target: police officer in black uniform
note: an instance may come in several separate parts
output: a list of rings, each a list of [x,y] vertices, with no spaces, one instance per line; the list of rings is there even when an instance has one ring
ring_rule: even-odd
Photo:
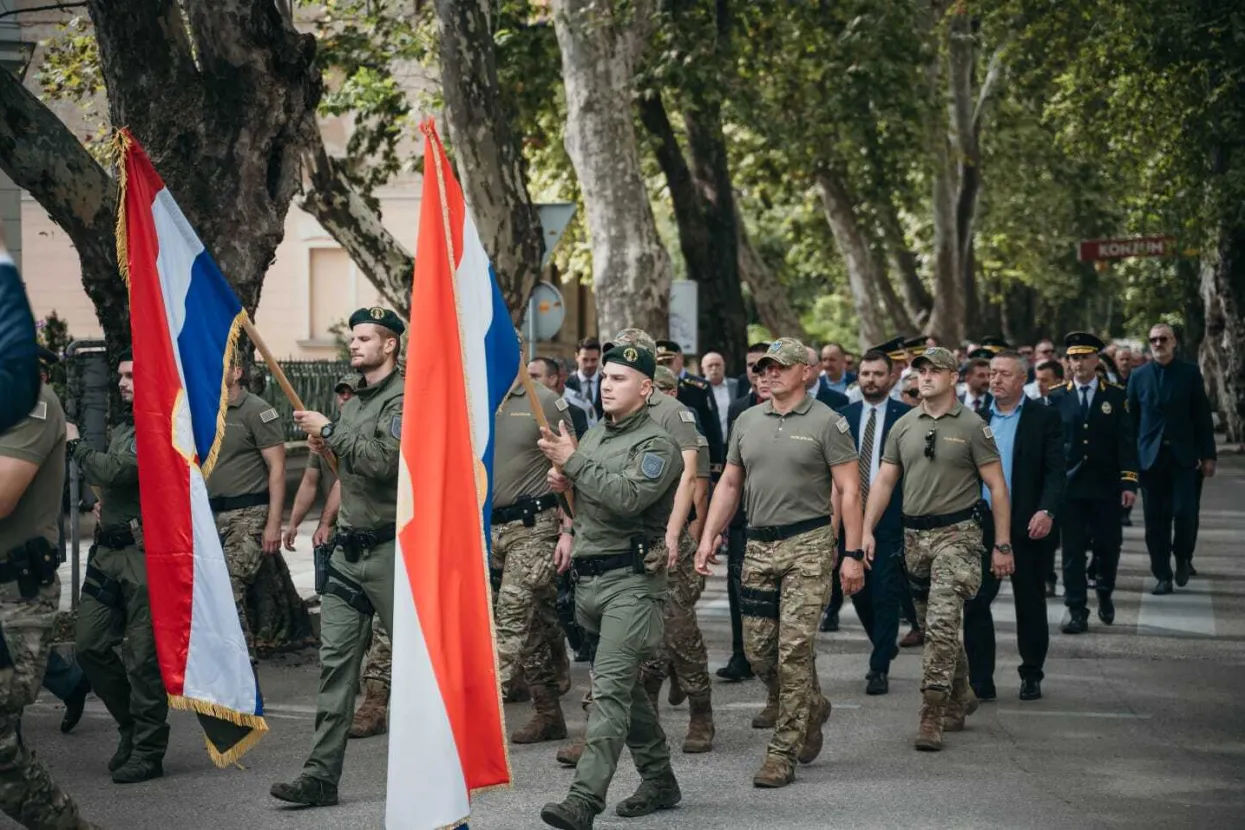
[[[1088,631],[1086,553],[1091,546],[1097,564],[1096,585],[1099,619],[1106,625],[1113,624],[1115,611],[1112,598],[1122,541],[1119,508],[1133,505],[1138,487],[1138,464],[1133,421],[1129,414],[1125,389],[1103,380],[1097,371],[1103,341],[1091,333],[1072,332],[1064,340],[1073,375],[1059,398],[1051,397],[1051,405],[1059,410],[1063,423],[1067,465],[1066,504],[1062,518],[1063,566],[1066,605],[1070,612],[1061,630],[1069,635]]]
[[[725,442],[721,432],[720,420],[714,396],[706,379],[686,372],[684,368],[684,358],[680,344],[671,340],[656,340],[658,364],[669,366],[678,379],[677,399],[697,414],[709,447],[712,479],[716,480],[722,470],[725,459]]]

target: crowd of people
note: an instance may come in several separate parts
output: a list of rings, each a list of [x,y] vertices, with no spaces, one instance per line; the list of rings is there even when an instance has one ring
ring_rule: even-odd
[[[838,628],[839,607],[850,597],[872,643],[865,692],[887,695],[889,666],[902,645],[924,646],[917,750],[936,751],[995,690],[996,645],[991,606],[1003,579],[1011,580],[1016,609],[1021,700],[1039,699],[1049,638],[1045,607],[1060,543],[1066,634],[1089,631],[1090,588],[1100,624],[1111,625],[1122,532],[1140,488],[1156,595],[1169,594],[1192,578],[1201,482],[1216,470],[1210,406],[1197,367],[1178,358],[1175,332],[1160,324],[1148,332],[1148,353],[1109,346],[1084,331],[1018,348],[991,337],[952,352],[926,337],[895,338],[855,356],[834,343],[817,350],[790,337],[750,346],[744,374],[730,378],[721,353],[701,356],[702,377],[689,373],[679,344],[633,329],[579,343],[574,368],[542,356],[528,363],[495,416],[491,570],[500,677],[507,700],[531,700],[532,717],[510,736],[518,744],[568,739],[562,698],[571,692],[567,638],[590,667],[586,732],[555,755],[577,771],[568,797],[541,810],[552,827],[586,830],[602,810],[624,745],[630,749],[643,778],[638,791],[615,806],[623,817],[674,807],[682,798],[657,704],[666,683],[670,703],[689,702],[683,753],[712,752],[716,735],[707,649],[695,613],[705,579],[724,558],[732,623],[732,654],[716,676],[728,683],[760,677],[766,696],[751,724],[772,734],[753,785],[782,788],[819,756],[832,707],[817,678],[815,637]],[[230,369],[222,451],[207,484],[247,645],[254,651],[243,600],[265,554],[293,546],[322,474],[335,477],[314,538],[321,609],[321,664],[314,745],[299,775],[270,789],[276,800],[314,807],[336,804],[347,739],[385,732],[392,616],[397,475],[403,392],[398,357],[404,324],[392,311],[371,307],[351,315],[351,374],[337,385],[339,412],[294,412],[314,456],[284,527],[285,449],[277,411],[247,390],[242,367]],[[161,777],[169,737],[168,702],[156,660],[147,591],[134,426],[123,417],[103,451],[84,444],[46,381],[33,408],[0,437],[0,614],[6,709],[0,721],[0,753],[7,753],[0,807],[30,827],[90,827],[18,735],[21,709],[57,671],[47,649],[60,592],[55,545],[67,457],[99,495],[98,522],[83,584],[76,634],[78,675],[66,687],[77,718],[89,687],[118,724],[118,746],[108,766],[113,782],[131,785]],[[120,398],[134,400],[133,358],[117,354]],[[361,676],[369,694],[355,712]]]

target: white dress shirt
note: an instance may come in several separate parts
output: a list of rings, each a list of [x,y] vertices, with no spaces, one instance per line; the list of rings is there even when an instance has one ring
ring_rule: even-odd
[[[732,402],[732,396],[728,380],[724,378],[720,383],[716,385],[710,384],[717,406],[721,429],[723,437],[727,434],[727,422],[730,403]]]
[[[863,444],[866,428],[871,412],[876,411],[874,433],[874,440],[870,465],[869,480],[871,485],[875,481],[879,471],[882,448],[882,436],[887,408],[887,400],[873,405],[867,401],[862,401],[862,408],[858,428],[858,451]]]
[[[1074,390],[1078,406],[1082,401],[1082,389],[1087,388],[1089,389],[1088,399],[1089,407],[1092,408],[1098,387],[1098,379],[1096,375],[1088,384],[1082,384],[1074,380]]]
[[[1025,384],[1023,391],[1027,398],[1037,400],[1041,400],[1044,396],[1042,395],[1039,383],[1036,380]]]

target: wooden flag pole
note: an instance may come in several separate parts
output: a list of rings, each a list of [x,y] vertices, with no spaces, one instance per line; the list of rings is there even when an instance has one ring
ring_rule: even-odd
[[[242,321],[242,328],[252,343],[260,353],[287,398],[296,410],[305,411],[306,407],[298,394],[293,388],[288,379],[250,319],[248,315],[244,315]],[[324,456],[332,471],[336,474],[338,470],[337,459],[331,452]]]
[[[535,384],[527,370],[528,357],[528,347],[526,341],[520,339],[521,363],[519,370],[521,381],[529,402],[530,409],[540,428],[552,430],[538,399],[538,395]],[[574,515],[574,505],[573,492],[568,491],[559,495],[559,499],[564,499],[568,515]],[[561,469],[555,465],[554,469],[561,473]]]

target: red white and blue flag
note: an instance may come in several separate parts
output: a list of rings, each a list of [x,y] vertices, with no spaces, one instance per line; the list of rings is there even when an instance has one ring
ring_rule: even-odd
[[[436,366],[445,386],[437,395],[428,395],[423,374],[407,371],[398,494],[392,680],[386,827],[395,830],[453,827],[468,820],[470,793],[510,783],[510,774],[491,614],[487,564],[493,476],[493,418],[519,370],[519,343],[494,274],[431,120],[422,126],[425,136],[423,191],[411,303],[412,311],[407,366]]]
[[[266,732],[262,700],[234,603],[228,570],[204,483],[216,461],[224,431],[228,380],[245,311],[137,142],[123,129],[118,135],[121,192],[117,228],[118,262],[129,287],[135,396],[134,409],[144,541],[152,619],[159,664],[171,707],[198,712],[212,760],[221,768],[236,760]]]

